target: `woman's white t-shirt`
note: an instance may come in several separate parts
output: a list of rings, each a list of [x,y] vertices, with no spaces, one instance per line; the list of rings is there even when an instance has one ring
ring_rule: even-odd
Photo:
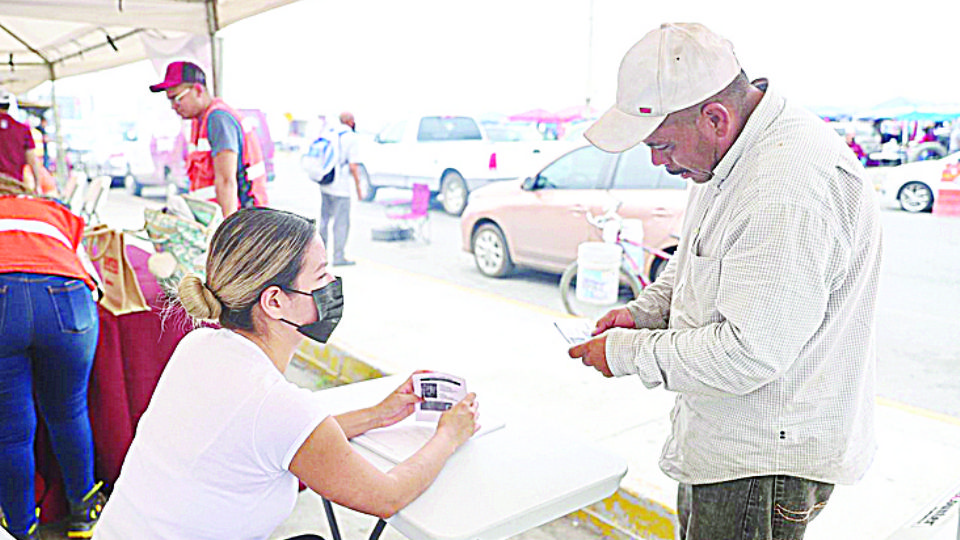
[[[183,338],[166,366],[124,461],[119,478],[95,532],[95,540],[145,538],[208,539],[265,539],[292,511],[296,500],[298,480],[288,469],[292,458],[313,430],[329,415],[316,394],[289,383],[257,344],[230,330],[196,329]]]

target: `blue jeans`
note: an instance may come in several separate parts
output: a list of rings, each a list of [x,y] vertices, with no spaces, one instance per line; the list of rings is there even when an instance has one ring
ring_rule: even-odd
[[[679,540],[799,540],[803,538],[808,523],[813,520],[827,503],[835,485],[796,477],[779,475],[745,478],[721,483],[692,485],[680,483],[678,491]]]
[[[78,279],[27,273],[0,273],[0,427],[0,504],[12,533],[24,534],[35,523],[34,464],[34,440],[37,423],[34,394],[49,431],[51,442],[63,475],[66,494],[70,503],[78,503],[94,484],[93,442],[87,406],[87,388],[99,332],[97,309],[87,286]]]

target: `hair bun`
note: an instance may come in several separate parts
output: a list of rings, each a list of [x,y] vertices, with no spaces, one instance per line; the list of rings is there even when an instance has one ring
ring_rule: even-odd
[[[218,320],[222,311],[222,305],[215,295],[197,275],[187,275],[181,281],[178,288],[178,292],[181,304],[189,315],[195,319],[208,320]]]

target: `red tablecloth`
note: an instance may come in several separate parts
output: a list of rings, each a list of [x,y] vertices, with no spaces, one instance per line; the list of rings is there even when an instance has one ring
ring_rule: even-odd
[[[166,301],[154,277],[147,269],[148,252],[134,246],[127,246],[127,255],[136,272],[143,293],[151,307],[151,311],[116,316],[99,306],[100,332],[90,383],[88,399],[95,449],[96,477],[112,485],[118,477],[123,460],[133,438],[138,421],[145,410],[167,361],[180,340],[192,327],[188,317],[180,309],[163,311]],[[67,506],[59,469],[51,449],[45,427],[41,425],[37,435],[37,493],[43,522],[56,521],[67,514]]]

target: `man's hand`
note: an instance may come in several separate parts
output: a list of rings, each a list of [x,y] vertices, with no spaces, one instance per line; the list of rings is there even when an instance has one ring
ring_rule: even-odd
[[[607,336],[603,335],[572,347],[569,349],[568,353],[571,358],[580,358],[582,363],[586,366],[594,368],[607,378],[613,377],[605,356],[605,344]]]
[[[636,324],[631,314],[626,307],[611,310],[596,322],[596,326],[592,333],[594,336],[598,335],[611,328],[636,328]]]

